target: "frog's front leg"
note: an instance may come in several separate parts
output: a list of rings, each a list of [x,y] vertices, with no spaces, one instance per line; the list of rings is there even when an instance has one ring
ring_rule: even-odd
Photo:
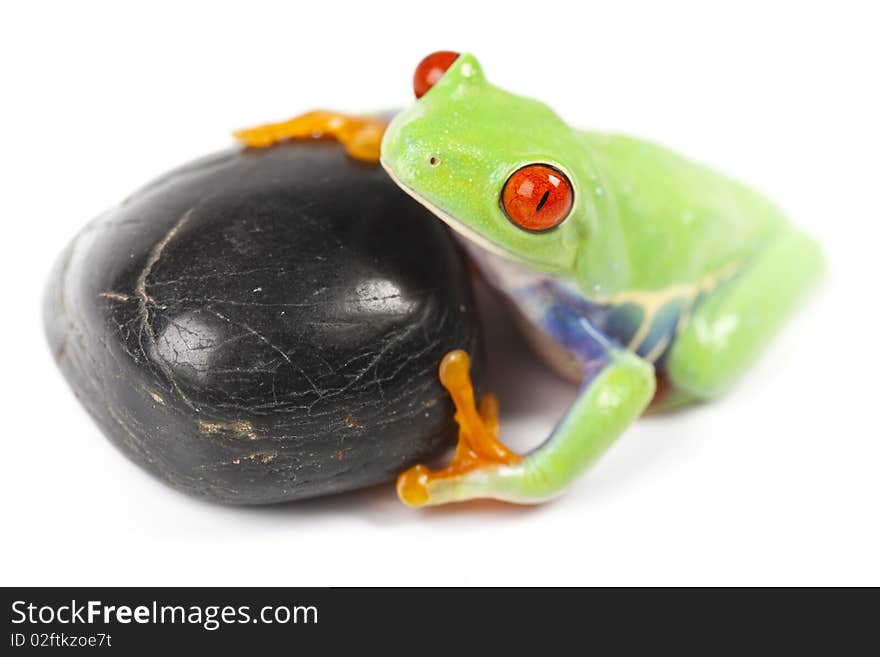
[[[813,238],[791,229],[771,242],[736,276],[725,283],[699,305],[673,346],[666,361],[666,372],[675,388],[697,399],[708,399],[723,393],[753,361],[820,276],[824,263],[821,251]]]
[[[372,162],[379,162],[381,141],[387,124],[386,118],[366,116],[356,116],[321,110],[315,110],[282,122],[267,124],[237,131],[234,136],[251,148],[259,148],[268,147],[280,142],[293,139],[328,138],[335,139],[344,145],[348,154],[357,159]]]
[[[449,390],[456,405],[456,418],[460,425],[460,440],[453,463],[447,469],[432,472],[423,466],[416,466],[399,476],[397,489],[402,501],[412,506],[436,505],[478,498],[490,498],[524,504],[542,502],[558,494],[580,473],[596,460],[643,410],[651,400],[655,387],[653,366],[631,353],[604,342],[602,358],[583,362],[586,376],[578,397],[551,435],[541,446],[521,458],[496,441],[497,423],[493,423],[492,413],[479,414],[473,405],[473,395],[454,390],[457,385],[470,386],[466,370],[456,372],[454,380],[441,370],[441,380]]]

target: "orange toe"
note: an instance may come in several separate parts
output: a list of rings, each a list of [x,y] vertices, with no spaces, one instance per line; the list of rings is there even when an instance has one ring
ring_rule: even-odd
[[[459,438],[454,456],[449,466],[434,472],[423,465],[417,465],[400,474],[397,481],[397,492],[402,501],[411,506],[422,506],[429,503],[431,483],[458,478],[483,467],[518,463],[523,457],[510,450],[499,441],[498,399],[493,395],[487,395],[481,400],[479,409],[475,406],[473,388],[470,376],[470,360],[468,354],[460,349],[448,353],[442,360],[439,370],[440,381],[450,394],[456,409],[455,418],[459,425]]]
[[[267,124],[234,132],[234,136],[249,147],[258,148],[267,147],[286,140],[331,138],[336,140],[345,146],[348,154],[357,159],[372,162],[379,162],[381,141],[388,123],[384,120],[371,117],[361,117],[320,110],[306,113],[284,122]]]

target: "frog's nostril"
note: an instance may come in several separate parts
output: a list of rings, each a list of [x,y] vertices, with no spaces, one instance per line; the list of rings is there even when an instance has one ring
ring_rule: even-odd
[[[439,165],[440,163],[440,158],[436,156],[432,156],[429,158],[429,162],[430,166],[435,167]]]

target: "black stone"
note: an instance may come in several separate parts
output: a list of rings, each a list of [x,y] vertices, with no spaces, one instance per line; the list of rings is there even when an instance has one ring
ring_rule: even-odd
[[[131,458],[179,489],[223,502],[253,504],[282,502],[350,490],[388,481],[406,467],[437,455],[454,441],[453,409],[435,374],[443,354],[458,347],[480,354],[478,322],[466,266],[445,226],[399,190],[379,167],[353,161],[333,142],[302,142],[264,150],[230,151],[198,161],[150,184],[84,228],[58,260],[45,301],[45,319],[52,349],[73,390],[110,438]]]

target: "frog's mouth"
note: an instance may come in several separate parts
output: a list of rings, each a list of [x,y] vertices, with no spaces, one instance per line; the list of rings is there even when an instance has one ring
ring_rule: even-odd
[[[380,163],[393,182],[405,192],[436,216],[462,237],[497,256],[510,260],[512,256],[500,246],[495,244],[477,232],[420,195],[397,177],[391,167],[386,163],[384,159],[380,158]]]

